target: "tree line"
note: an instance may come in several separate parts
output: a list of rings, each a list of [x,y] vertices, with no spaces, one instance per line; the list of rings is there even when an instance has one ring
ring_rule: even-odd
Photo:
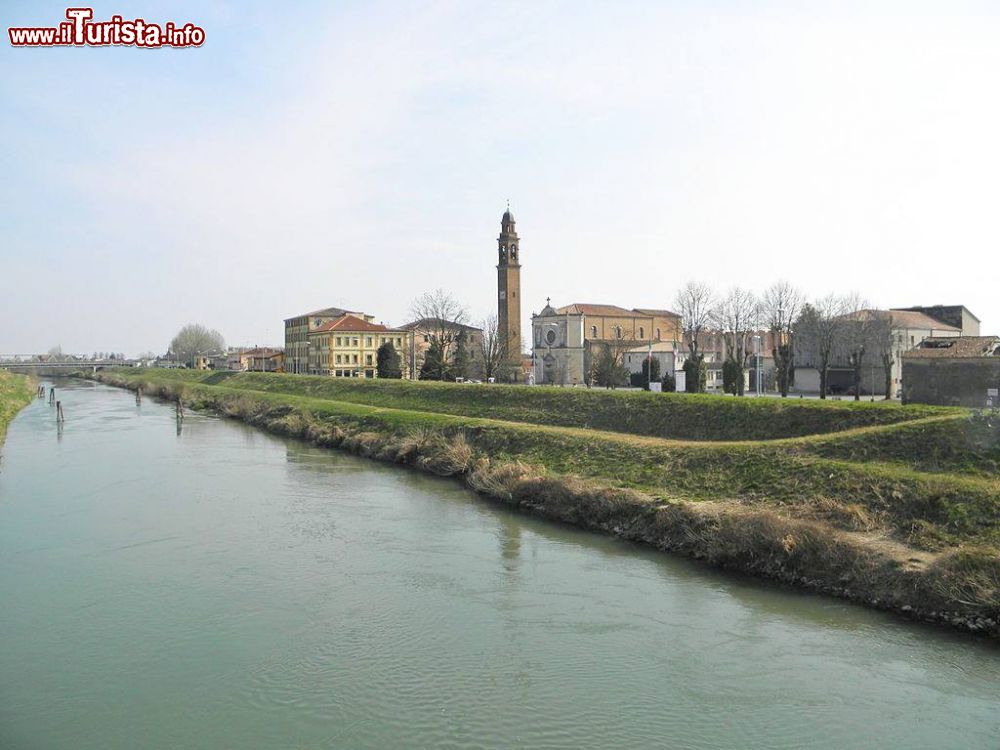
[[[891,397],[894,333],[891,314],[874,309],[856,293],[841,295],[833,294],[809,301],[802,292],[786,281],[778,281],[760,294],[736,285],[720,296],[707,283],[691,281],[681,288],[675,299],[676,310],[680,316],[683,342],[687,350],[685,368],[686,391],[704,392],[706,367],[704,345],[709,335],[721,335],[724,343],[723,363],[724,387],[739,396],[745,392],[744,372],[755,353],[751,344],[755,336],[761,336],[761,347],[767,340],[773,364],[776,389],[784,398],[793,385],[796,364],[815,367],[820,377],[820,398],[826,398],[829,392],[829,372],[834,365],[846,364],[851,371],[855,400],[860,398],[863,367],[877,365],[883,371],[886,399]]]

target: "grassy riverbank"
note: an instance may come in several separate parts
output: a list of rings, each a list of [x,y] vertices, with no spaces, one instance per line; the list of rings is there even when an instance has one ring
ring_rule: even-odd
[[[7,372],[0,370],[0,444],[2,444],[5,437],[7,426],[17,413],[30,402],[34,394],[28,377]]]
[[[461,476],[477,491],[547,516],[688,554],[720,565],[791,581],[881,606],[1000,634],[1000,483],[996,475],[1000,434],[996,427],[961,410],[902,407],[898,405],[799,402],[557,389],[356,381],[277,375],[124,370],[97,374],[101,380],[221,412],[273,431],[446,475]],[[739,440],[740,426],[753,423],[752,438]]]

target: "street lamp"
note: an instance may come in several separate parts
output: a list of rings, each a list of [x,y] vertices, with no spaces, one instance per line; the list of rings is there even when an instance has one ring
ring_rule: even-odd
[[[754,335],[756,360],[755,369],[756,393],[759,398],[761,395],[761,336],[757,334]]]
[[[651,391],[652,349],[652,342],[651,339],[648,343],[647,364],[647,391]]]

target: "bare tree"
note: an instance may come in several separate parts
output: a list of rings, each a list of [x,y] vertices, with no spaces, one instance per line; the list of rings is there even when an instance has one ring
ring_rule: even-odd
[[[481,323],[482,335],[479,342],[477,359],[482,372],[482,377],[486,379],[498,377],[509,361],[507,349],[504,338],[500,333],[497,315],[490,315]]]
[[[169,347],[169,351],[177,361],[186,362],[196,356],[215,355],[225,352],[225,345],[223,337],[217,330],[213,330],[199,324],[190,324],[183,327],[172,340]]]
[[[712,323],[715,304],[714,293],[709,285],[701,282],[690,281],[676,294],[675,307],[680,316],[684,340],[689,352],[688,360],[693,365],[692,369],[695,376],[687,385],[687,391],[701,392],[701,374],[703,370],[703,354],[700,350],[701,338],[709,329]]]
[[[467,312],[464,306],[448,292],[440,288],[432,292],[426,292],[412,302],[410,310],[415,322],[419,328],[423,329],[439,343],[443,360],[448,361],[450,349],[467,320]]]
[[[592,361],[591,382],[595,385],[603,387],[614,388],[627,384],[629,375],[625,362],[626,353],[638,343],[634,336],[626,336],[619,328],[614,338],[594,343],[597,348],[596,353],[591,356]]]
[[[883,372],[885,393],[884,399],[888,400],[892,398],[892,387],[893,383],[892,372],[893,365],[895,364],[894,351],[898,330],[891,311],[873,311],[875,315],[870,327],[869,336],[872,356],[877,358]]]
[[[722,331],[726,347],[725,356],[738,374],[735,385],[736,393],[740,396],[745,395],[745,381],[743,376],[750,349],[749,344],[751,337],[758,326],[760,305],[756,295],[752,292],[737,286],[730,289],[726,295],[713,309],[712,319],[716,326]]]
[[[843,339],[847,354],[848,362],[852,369],[852,381],[855,401],[860,400],[863,369],[865,356],[873,349],[873,337],[877,322],[877,312],[871,309],[867,303],[863,302],[854,294],[844,299],[844,305],[847,311],[844,317],[846,318]]]
[[[786,281],[778,281],[766,290],[761,301],[761,312],[762,324],[770,331],[772,340],[772,355],[775,365],[777,385],[782,397],[787,397],[791,383],[794,363],[794,324],[800,313],[804,300],[802,293]]]
[[[829,368],[835,354],[843,348],[848,319],[845,317],[850,310],[850,302],[847,298],[831,294],[803,307],[796,324],[796,350],[802,358],[815,364],[820,376],[820,398],[825,399],[828,392],[828,380]]]

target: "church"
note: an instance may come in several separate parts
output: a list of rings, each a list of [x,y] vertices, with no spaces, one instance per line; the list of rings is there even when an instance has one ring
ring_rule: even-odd
[[[570,385],[589,383],[597,346],[607,343],[617,346],[623,351],[636,351],[666,342],[677,342],[681,340],[681,320],[679,315],[667,310],[644,308],[627,309],[610,304],[576,303],[557,308],[553,308],[549,299],[540,313],[532,315],[533,356],[534,380],[535,384]]]
[[[609,304],[575,303],[555,309],[548,300],[541,312],[532,316],[532,373],[535,384],[574,385],[588,383],[597,345],[612,343],[625,350],[649,347],[666,342],[678,342],[682,339],[680,315],[667,310],[644,308],[627,309]],[[515,220],[508,206],[501,220],[501,230],[498,239],[498,301],[497,330],[501,350],[508,361],[508,379],[514,379],[521,370],[522,339],[521,334],[520,240],[517,234]]]

